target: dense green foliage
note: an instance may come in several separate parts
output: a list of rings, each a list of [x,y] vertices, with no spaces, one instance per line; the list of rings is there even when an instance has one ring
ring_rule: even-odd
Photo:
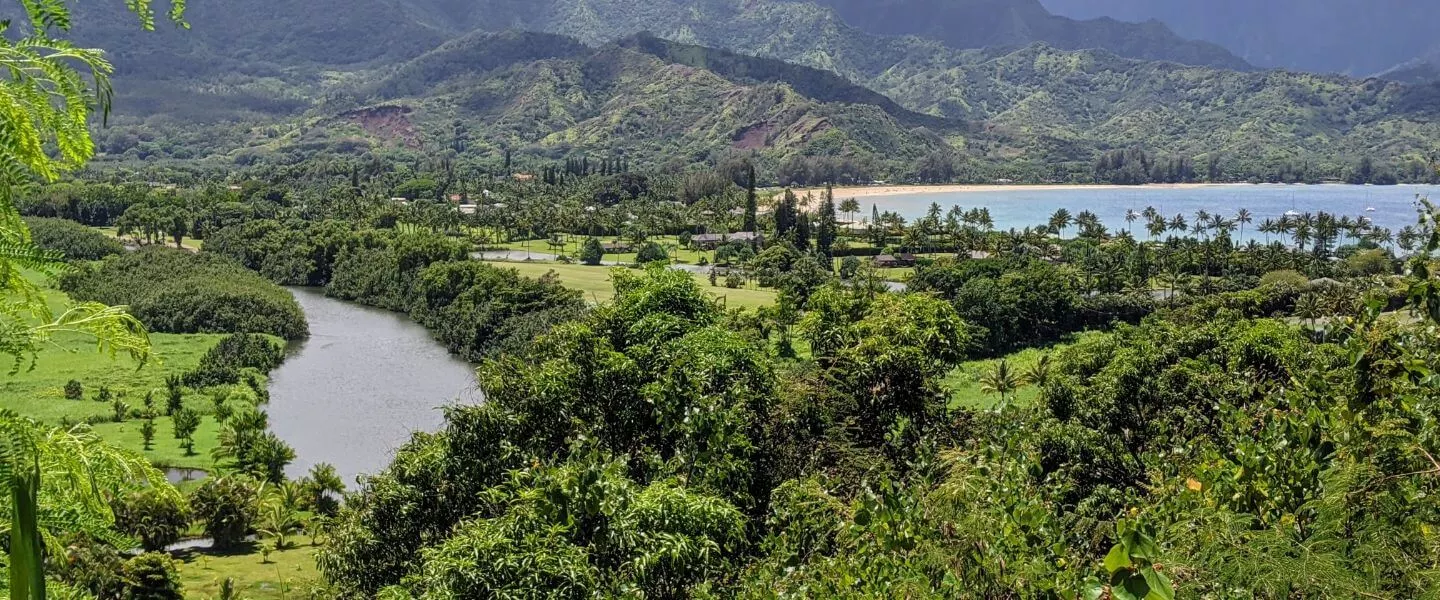
[[[429,233],[398,233],[386,230],[353,230],[339,222],[293,223],[293,228],[274,221],[258,220],[220,230],[207,242],[206,251],[228,255],[277,280],[323,284],[330,296],[406,313],[428,328],[453,352],[474,361],[503,349],[519,349],[552,324],[573,318],[583,306],[577,293],[562,288],[553,277],[534,280],[521,277],[514,271],[469,260],[463,242]],[[301,265],[297,270],[272,268],[274,264]]]
[[[36,245],[43,249],[59,253],[67,259],[81,261],[99,260],[111,255],[119,254],[125,250],[120,242],[95,230],[66,219],[44,218],[26,218],[26,224]]]
[[[987,248],[992,258],[925,261],[904,294],[880,292],[856,270],[847,286],[808,276],[808,218],[784,199],[764,228],[771,242],[742,262],[747,273],[782,288],[780,305],[753,313],[719,311],[684,272],[615,270],[616,298],[523,344],[490,353],[479,369],[486,405],[450,408],[444,432],[418,435],[343,508],[318,564],[343,596],[464,597],[492,590],[576,597],[636,592],[651,596],[892,596],[952,598],[1113,596],[1350,597],[1362,592],[1410,598],[1431,594],[1439,512],[1427,499],[1435,490],[1433,388],[1423,366],[1439,344],[1429,326],[1406,325],[1380,312],[1435,295],[1422,260],[1409,280],[1395,279],[1396,260],[1375,243],[1381,232],[1332,215],[1302,215],[1299,247],[1232,244],[1229,219],[1204,215],[1191,236],[1141,242],[1123,231],[1112,235],[1089,213],[1057,215],[1036,229],[990,232],[983,214],[955,214],[953,229],[938,215],[871,235],[911,247]],[[979,378],[980,390],[1002,397],[995,411],[976,412],[954,405],[939,383],[962,360],[1041,345],[1097,328],[1066,348],[1015,369],[1002,360]],[[441,260],[419,272],[418,288],[490,273],[485,267]],[[1078,224],[1079,238],[1050,237]],[[1405,244],[1429,238],[1424,223]],[[1308,328],[1278,319],[1294,312]]]
[[[251,334],[234,334],[223,339],[204,354],[196,368],[182,376],[185,385],[197,388],[239,383],[245,375],[264,374],[278,367],[284,359],[284,350],[280,343],[263,335]]]
[[[109,258],[97,267],[68,276],[62,281],[62,288],[74,298],[129,306],[133,314],[154,331],[175,333],[264,333],[288,339],[305,337],[307,330],[304,316],[294,298],[289,293],[225,258],[164,248],[147,248]]]
[[[205,534],[213,540],[216,547],[230,547],[241,541],[250,531],[256,516],[256,491],[248,479],[236,476],[209,478],[191,495],[191,505],[195,518],[202,524]]]
[[[744,514],[762,514],[770,488],[811,460],[810,432],[785,416],[805,409],[802,404],[776,404],[774,365],[754,339],[727,329],[722,312],[684,274],[654,268],[641,277],[617,270],[617,298],[574,323],[558,327],[525,353],[485,362],[480,372],[488,403],[479,407],[451,409],[446,433],[416,437],[387,472],[366,482],[365,492],[348,504],[333,542],[321,554],[320,565],[334,582],[355,593],[372,594],[412,571],[420,577],[404,580],[412,593],[440,597],[478,586],[522,590],[542,580],[572,596],[631,587],[662,596],[684,595],[702,580],[724,580],[744,551]],[[953,333],[954,318],[940,302],[932,323],[904,319],[911,311],[903,304],[876,313],[876,322],[855,343],[913,329],[915,341]],[[447,541],[415,556],[414,552],[439,533]],[[546,557],[538,565],[526,557],[543,549]],[[516,565],[502,569],[474,569],[478,564]],[[932,353],[942,365],[945,352]]]
[[[158,552],[178,540],[190,525],[189,505],[181,498],[156,492],[152,490],[140,490],[118,500],[114,508],[117,529],[138,539],[142,549],[148,552]]]

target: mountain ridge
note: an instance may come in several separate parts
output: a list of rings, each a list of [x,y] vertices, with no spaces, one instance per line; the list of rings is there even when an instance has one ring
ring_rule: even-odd
[[[1042,0],[1047,8],[1056,13],[1080,19],[1107,16],[1126,21],[1159,20],[1182,36],[1217,43],[1243,59],[1262,67],[1371,76],[1422,54],[1434,42],[1435,7],[1413,0],[1215,0],[1201,3],[1188,0]]]
[[[464,135],[473,150],[490,152],[519,147],[546,156],[577,150],[621,153],[652,162],[671,156],[705,157],[728,149],[782,153],[879,154],[915,159],[934,151],[954,153],[943,134],[963,130],[963,123],[905,110],[891,100],[830,73],[771,60],[671,42],[643,35],[592,48],[572,38],[542,33],[509,31],[496,33],[479,32],[455,39],[395,70],[381,80],[352,90],[354,108],[333,107],[329,124],[342,126],[336,140],[357,132],[342,125],[355,124],[372,140],[415,148],[424,137],[456,148],[445,136],[462,137],[453,130],[483,127],[483,135]]]

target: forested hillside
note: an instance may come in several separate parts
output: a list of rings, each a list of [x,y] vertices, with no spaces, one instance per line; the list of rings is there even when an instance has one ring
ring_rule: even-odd
[[[671,159],[701,159],[726,148],[788,154],[879,155],[917,159],[928,153],[949,148],[940,134],[959,129],[959,123],[908,112],[884,97],[822,71],[693,47],[673,46],[644,37],[595,49],[559,35],[512,33],[474,35],[447,43],[358,92],[361,98],[379,97],[384,104],[347,111],[328,123],[335,134],[355,130],[376,143],[489,154],[516,147],[547,156],[582,151],[628,156],[635,160],[658,164]],[[915,131],[923,123],[940,129],[940,133]]]
[[[1313,181],[1344,178],[1366,157],[1393,173],[1425,172],[1437,150],[1437,88],[1287,72],[1251,72],[1122,57],[1153,55],[1114,46],[1076,22],[1054,17],[1032,2],[899,3],[883,14],[837,0],[826,5],[778,0],[632,3],[613,0],[521,2],[413,0],[402,5],[360,2],[256,27],[235,28],[232,11],[247,9],[243,1],[198,11],[190,20],[200,36],[174,30],[112,40],[90,12],[79,33],[114,43],[123,78],[116,126],[98,137],[107,160],[208,159],[207,163],[251,165],[291,162],[312,151],[352,157],[375,151],[406,153],[451,149],[461,161],[499,162],[505,150],[545,160],[588,153],[624,154],[643,164],[667,159],[712,160],[731,152],[757,152],[764,166],[795,159],[873,161],[875,178],[915,180],[919,156],[949,166],[939,170],[967,180],[1089,181],[1104,154],[1128,150],[1194,165],[1218,165],[1226,180]],[[1049,43],[960,50],[954,20],[996,35],[977,44],[1008,44],[1043,38]],[[1061,23],[1066,35],[1044,36],[1040,23]],[[559,35],[499,32],[512,27]],[[1403,79],[1423,80],[1424,64]],[[1155,36],[1121,35],[1138,44]],[[334,20],[315,20],[319,12],[333,12]]]

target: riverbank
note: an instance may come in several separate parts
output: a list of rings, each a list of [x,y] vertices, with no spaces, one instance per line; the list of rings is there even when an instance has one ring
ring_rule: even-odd
[[[1177,184],[1114,185],[1110,184],[968,184],[946,185],[890,185],[834,187],[834,194],[836,199],[927,194],[1056,191],[1150,190],[1176,190],[1230,187],[1248,187],[1256,185],[1248,183],[1183,183]],[[803,196],[808,193],[817,195],[825,193],[825,187],[793,189],[796,196]]]

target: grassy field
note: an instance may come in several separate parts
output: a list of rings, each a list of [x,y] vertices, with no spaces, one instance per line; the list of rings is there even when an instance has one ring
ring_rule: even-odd
[[[185,248],[194,251],[198,251],[203,248],[203,240],[190,238],[187,237],[182,239],[181,245]],[[126,236],[125,238],[121,238],[116,227],[96,227],[97,230],[112,238],[121,239],[124,241],[131,241],[131,236]],[[164,243],[172,248],[174,246],[173,239],[167,238]]]
[[[551,271],[556,273],[565,287],[583,292],[587,301],[604,302],[613,298],[614,292],[610,276],[610,267],[571,265],[548,262],[492,262],[492,264],[518,270],[520,274],[529,277],[540,277]],[[707,278],[698,274],[692,274],[696,281],[705,289],[722,300],[730,307],[752,308],[774,304],[776,297],[774,290],[760,289],[734,289],[710,285]]]
[[[320,579],[313,559],[316,550],[309,537],[294,537],[297,545],[286,550],[271,553],[266,562],[257,548],[242,547],[230,552],[191,551],[178,555],[179,571],[187,598],[218,598],[224,580],[230,577],[241,597],[251,600],[276,600],[308,597],[307,590]]]
[[[528,251],[532,252],[563,255],[577,258],[585,238],[577,236],[558,247],[549,245],[548,240],[515,241],[503,244],[500,246],[517,251]],[[662,245],[676,262],[687,264],[697,264],[702,257],[713,261],[714,253],[679,247],[678,236],[657,236],[649,239]],[[636,252],[619,254],[605,254],[603,259],[607,261],[617,261],[621,263],[633,263],[637,256]],[[600,237],[602,243],[618,241],[612,237]]]
[[[156,465],[198,468],[211,467],[209,450],[216,445],[217,427],[212,417],[213,403],[207,394],[186,390],[185,405],[205,416],[195,435],[195,454],[188,456],[173,435],[173,426],[169,417],[158,417],[152,450],[144,451],[139,419],[128,419],[123,422],[97,422],[113,417],[114,411],[110,403],[96,401],[102,385],[134,409],[141,408],[147,391],[155,391],[154,402],[157,410],[164,410],[166,377],[192,371],[204,354],[225,336],[210,334],[151,334],[153,358],[143,365],[125,356],[112,357],[97,352],[91,339],[81,335],[67,334],[56,337],[53,345],[42,349],[32,370],[26,362],[18,372],[0,375],[0,406],[51,425],[58,425],[63,420],[94,423],[94,430],[108,441],[120,447],[144,453]],[[71,379],[80,382],[83,388],[82,400],[69,400],[64,397],[64,387]],[[57,311],[68,299],[62,292],[46,288],[47,301]]]
[[[998,406],[1000,399],[997,395],[982,393],[980,381],[982,374],[992,371],[1001,359],[989,359],[962,363],[941,381],[941,386],[950,392],[952,408],[963,408],[973,410],[989,410]],[[1086,336],[1099,335],[1095,333],[1083,333],[1063,342],[1044,348],[1030,348],[1004,357],[1009,368],[1015,372],[1017,377],[1035,364],[1043,355],[1050,354],[1053,363],[1055,353],[1078,342]],[[1036,401],[1040,391],[1028,384],[1021,387],[1010,399],[1011,404],[1027,405]]]

